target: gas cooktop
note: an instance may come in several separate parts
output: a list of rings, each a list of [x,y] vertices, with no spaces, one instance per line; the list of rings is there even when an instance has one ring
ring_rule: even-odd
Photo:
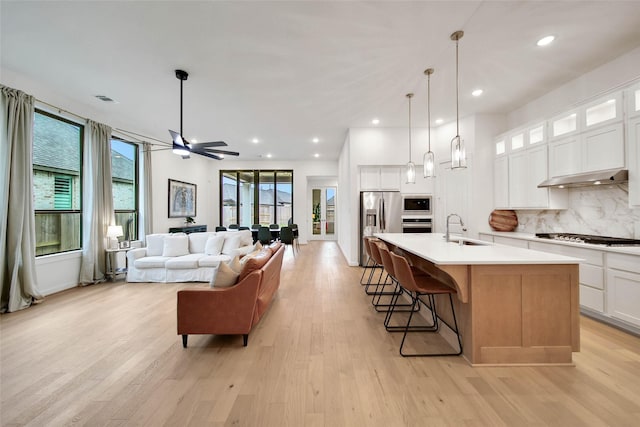
[[[625,238],[589,235],[569,233],[536,233],[536,237],[561,241],[601,245],[612,246],[640,246],[640,240]]]

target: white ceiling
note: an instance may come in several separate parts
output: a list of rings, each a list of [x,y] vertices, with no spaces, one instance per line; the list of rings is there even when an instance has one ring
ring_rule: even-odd
[[[426,67],[436,68],[432,80],[431,119],[455,120],[455,45],[449,35],[458,29],[466,32],[460,43],[460,116],[481,112],[506,113],[640,45],[640,4],[635,1],[491,1],[348,2],[306,1],[202,2],[180,1],[156,2],[75,1],[15,2],[1,0],[1,68],[28,78],[112,118],[115,123],[131,123],[130,130],[170,143],[169,128],[179,130],[179,83],[173,71],[180,67],[191,74],[184,84],[184,136],[198,141],[223,139],[247,161],[271,153],[274,159],[311,159],[315,152],[323,159],[336,159],[349,127],[368,127],[375,116],[381,120],[380,126],[407,127],[407,92],[413,92],[413,127],[426,127]],[[557,36],[556,42],[543,50],[534,43],[548,33]],[[94,98],[98,94],[114,98],[119,104],[107,104]],[[474,99],[469,92],[477,87],[484,89],[483,96]],[[317,145],[311,142],[313,136],[321,139]],[[255,136],[261,143],[250,143]]]

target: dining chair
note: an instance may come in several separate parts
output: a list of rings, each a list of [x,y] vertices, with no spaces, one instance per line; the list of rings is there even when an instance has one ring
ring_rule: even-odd
[[[261,244],[266,245],[270,244],[272,240],[272,237],[271,232],[269,228],[264,226],[260,226],[258,230],[258,240],[259,240]]]
[[[277,224],[270,224],[269,227],[270,231],[271,230],[272,241],[278,240],[279,236],[279,232],[280,226]]]
[[[228,227],[229,230],[235,229],[233,230],[238,230],[239,226],[238,224],[230,224]]]
[[[291,245],[294,256],[295,256],[294,237],[293,230],[289,226],[280,228],[280,240],[284,245],[285,243],[285,251],[287,245]]]
[[[238,230],[240,231],[241,230],[249,230],[251,229],[247,226],[239,226]]]
[[[216,232],[223,231],[227,231],[227,228],[223,226],[216,226],[215,229]]]

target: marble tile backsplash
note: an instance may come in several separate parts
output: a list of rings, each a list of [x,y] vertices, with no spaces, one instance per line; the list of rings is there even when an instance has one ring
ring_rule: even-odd
[[[561,232],[608,236],[640,239],[640,209],[630,209],[628,203],[628,183],[619,185],[585,187],[569,189],[569,208],[565,210],[543,210],[539,211],[521,210],[517,211],[519,225],[516,231],[531,233]]]

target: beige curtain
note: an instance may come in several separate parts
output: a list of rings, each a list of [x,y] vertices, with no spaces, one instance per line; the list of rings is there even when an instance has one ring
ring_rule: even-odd
[[[0,188],[1,215],[0,220],[0,277],[1,295],[0,312],[12,312],[29,307],[34,300],[42,297],[38,289],[35,262],[35,222],[33,206],[32,181],[32,146],[34,111],[34,98],[20,91],[0,85],[1,94],[0,101],[1,118],[0,125]]]
[[[85,133],[83,180],[83,250],[79,282],[83,285],[104,281],[106,268],[106,238],[107,226],[115,224],[112,191],[111,150],[111,127],[88,120]]]
[[[141,227],[140,228],[139,239],[143,241],[145,240],[146,235],[153,233],[152,212],[152,181],[151,144],[147,143],[143,143],[142,174],[141,173],[142,182],[141,189],[143,198],[141,203],[140,218]]]

